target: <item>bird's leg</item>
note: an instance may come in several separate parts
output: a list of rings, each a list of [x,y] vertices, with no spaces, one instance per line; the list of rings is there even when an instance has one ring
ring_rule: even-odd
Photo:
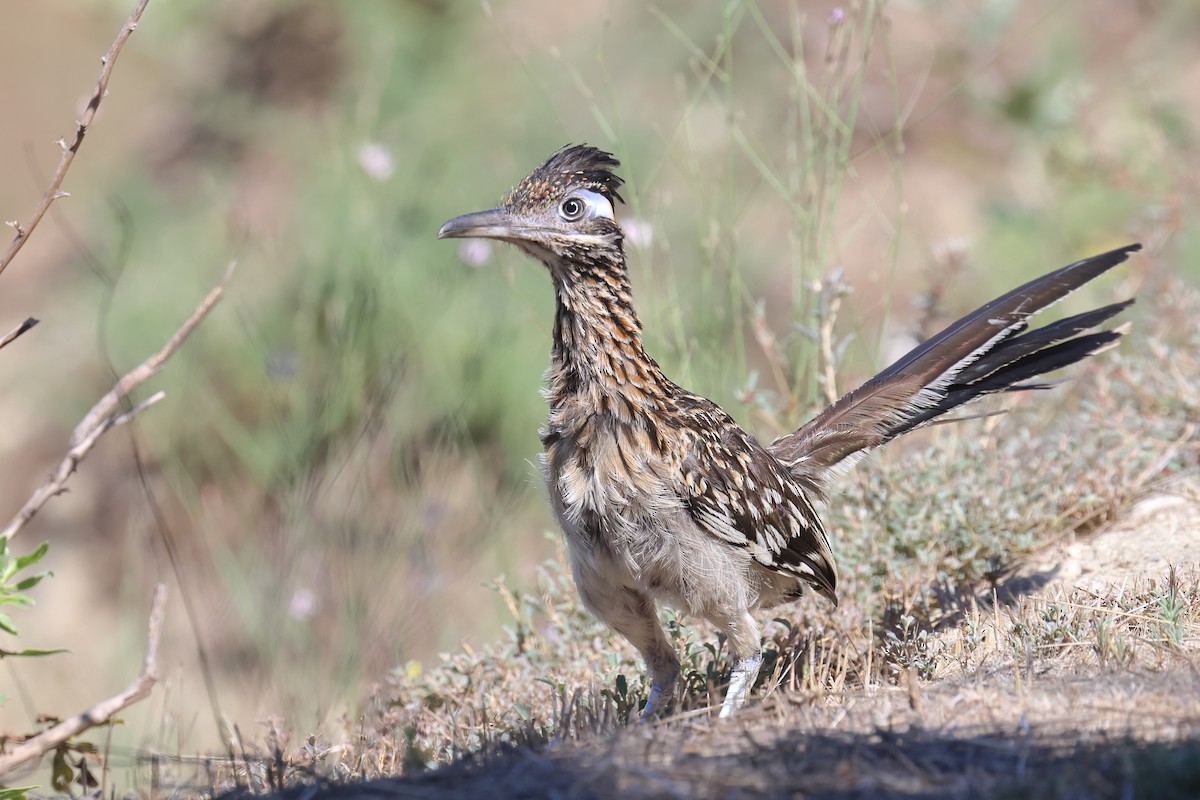
[[[726,718],[732,716],[736,710],[743,706],[756,681],[763,659],[761,648],[759,625],[749,613],[744,613],[738,620],[722,627],[736,661],[719,717]]]
[[[651,670],[652,685],[648,694],[646,703],[638,720],[639,724],[654,721],[659,716],[659,711],[668,707],[674,696],[679,672],[677,665],[673,672],[661,680],[653,675],[655,671]]]
[[[641,654],[646,664],[652,685],[638,723],[653,721],[673,700],[680,671],[679,659],[658,622],[655,604],[647,595],[631,587],[612,584],[599,579],[597,573],[576,564],[575,579],[585,605],[603,622],[626,638]]]
[[[761,650],[739,660],[733,670],[729,686],[719,716],[723,718],[731,717],[737,709],[743,706],[749,693],[755,684],[763,659]]]
[[[678,657],[659,624],[653,602],[639,593],[644,604],[641,609],[645,612],[638,619],[638,624],[630,629],[614,625],[615,629],[625,635],[643,656],[651,679],[651,686],[646,703],[639,718],[639,724],[655,720],[662,711],[667,710],[673,701],[680,672]]]

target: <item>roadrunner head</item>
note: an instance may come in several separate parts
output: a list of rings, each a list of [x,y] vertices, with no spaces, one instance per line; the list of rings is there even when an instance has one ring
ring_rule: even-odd
[[[614,203],[622,200],[618,190],[624,181],[612,171],[620,164],[611,154],[590,146],[576,145],[560,149],[514,188],[499,208],[459,216],[446,222],[438,232],[438,238],[489,238],[512,243],[547,266],[556,279],[569,278],[570,265],[623,266],[623,233],[615,219]]]

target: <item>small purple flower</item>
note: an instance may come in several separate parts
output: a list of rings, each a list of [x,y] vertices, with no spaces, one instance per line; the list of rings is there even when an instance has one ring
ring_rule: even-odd
[[[653,241],[654,230],[650,222],[637,218],[625,218],[621,224],[628,242],[632,245],[640,247],[649,247]]]
[[[842,24],[846,21],[846,11],[841,7],[839,6],[834,8],[830,11],[828,19],[830,26],[838,26]]]
[[[294,591],[290,599],[288,613],[294,619],[302,621],[310,619],[316,613],[318,602],[315,592],[306,587],[300,587]]]
[[[377,182],[383,182],[392,176],[395,170],[395,163],[391,151],[382,144],[377,142],[371,142],[362,145],[359,149],[357,155],[359,166],[368,177]]]
[[[492,246],[488,241],[477,239],[465,239],[458,246],[458,256],[466,265],[477,268],[482,266],[490,260],[492,255]]]

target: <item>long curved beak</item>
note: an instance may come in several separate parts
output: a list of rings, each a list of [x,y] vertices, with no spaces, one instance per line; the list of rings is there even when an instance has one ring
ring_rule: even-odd
[[[458,216],[444,223],[439,230],[437,235],[438,239],[455,238],[478,238],[509,239],[519,235],[520,231],[518,227],[512,224],[512,217],[504,208],[497,208]]]

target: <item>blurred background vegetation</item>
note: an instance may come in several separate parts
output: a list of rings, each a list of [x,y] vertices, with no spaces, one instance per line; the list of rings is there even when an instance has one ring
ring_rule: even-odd
[[[119,372],[153,351],[233,258],[240,264],[230,296],[156,383],[168,399],[105,443],[27,535],[52,542],[38,607],[22,618],[29,647],[69,647],[72,653],[4,668],[3,729],[30,730],[34,713],[71,714],[121,685],[135,672],[152,584],[163,579],[175,588],[163,659],[167,690],[129,714],[125,742],[193,751],[217,742],[196,654],[202,644],[213,667],[221,713],[249,732],[279,714],[303,728],[345,713],[390,670],[460,644],[495,640],[507,612],[484,583],[500,575],[523,587],[556,548],[535,467],[553,295],[540,267],[505,249],[435,241],[440,222],[490,205],[557,146],[587,140],[623,159],[633,279],[652,353],[680,383],[710,396],[766,439],[802,421],[828,390],[813,354],[818,329],[845,290],[830,346],[844,390],[943,321],[1038,273],[1102,249],[1141,239],[1162,268],[1199,280],[1200,7],[1189,1],[908,0],[889,3],[452,3],[433,0],[182,0],[152,3],[116,68],[108,99],[65,188],[72,193],[4,277],[3,318],[36,315],[44,323],[0,357],[6,430],[0,438],[0,497],[14,510],[60,454],[72,426]],[[39,195],[103,53],[132,4],[114,0],[0,3],[0,213],[21,218]],[[1166,276],[1133,268],[1078,301],[1080,306],[1162,283]],[[198,634],[182,614],[181,592],[199,610]]]

